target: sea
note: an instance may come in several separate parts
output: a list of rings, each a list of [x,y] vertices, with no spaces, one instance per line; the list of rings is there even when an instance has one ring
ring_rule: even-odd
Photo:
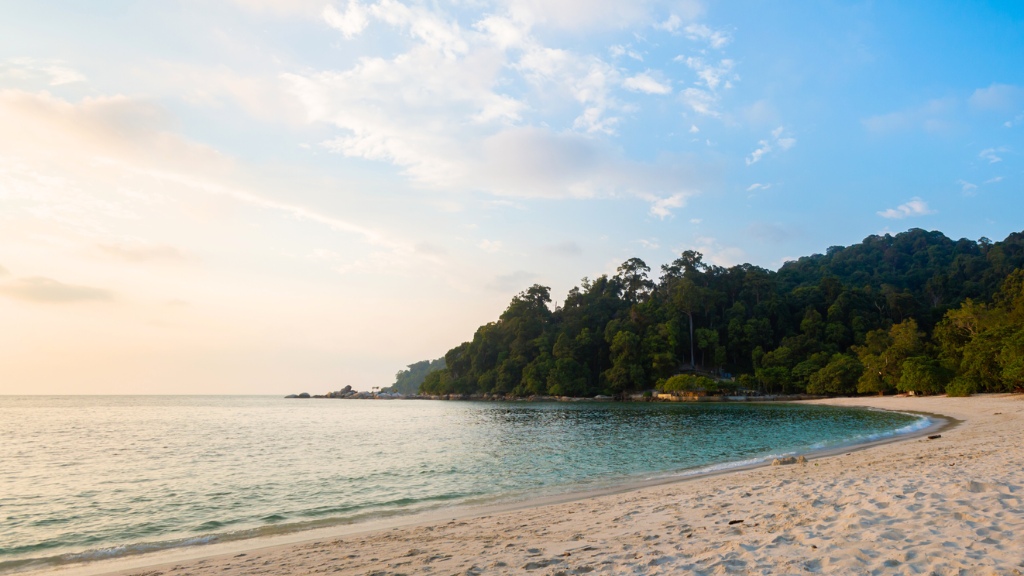
[[[853,445],[917,431],[931,424],[927,416],[866,409],[772,403],[469,402],[465,401],[290,399],[261,396],[0,396],[0,575],[177,548],[400,517],[444,509],[524,501],[752,464],[784,456]]]

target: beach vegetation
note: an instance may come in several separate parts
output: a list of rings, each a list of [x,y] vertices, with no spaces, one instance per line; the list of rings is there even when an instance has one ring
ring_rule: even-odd
[[[444,367],[425,374],[419,389],[430,394],[473,393],[564,396],[621,395],[657,387],[663,391],[703,391],[723,394],[738,389],[769,393],[860,394],[1012,391],[1024,385],[1024,234],[1015,233],[1000,242],[949,239],[940,232],[914,229],[902,233],[869,236],[859,243],[787,262],[776,272],[750,264],[725,267],[705,262],[702,253],[688,249],[654,276],[651,266],[638,258],[627,259],[614,274],[584,279],[569,291],[561,305],[553,306],[549,287],[535,284],[515,296],[497,320],[481,326],[470,340],[451,349],[444,357]]]

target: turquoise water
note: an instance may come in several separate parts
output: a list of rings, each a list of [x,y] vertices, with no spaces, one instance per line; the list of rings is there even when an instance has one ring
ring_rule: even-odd
[[[787,454],[866,441],[923,427],[928,420],[913,415],[834,407],[772,404],[518,403],[412,401],[289,400],[273,397],[148,396],[92,397],[7,397],[0,397],[0,573],[44,566],[358,521],[458,505],[490,503],[600,487],[747,463]]]

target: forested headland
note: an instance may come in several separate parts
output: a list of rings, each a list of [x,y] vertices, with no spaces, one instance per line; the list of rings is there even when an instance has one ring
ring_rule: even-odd
[[[777,272],[748,264],[727,268],[705,263],[700,252],[688,251],[662,268],[656,280],[643,260],[631,258],[618,267],[617,274],[584,280],[567,294],[564,304],[551,309],[550,289],[537,284],[515,296],[497,321],[481,326],[470,340],[450,350],[444,357],[445,368],[427,373],[418,390],[428,394],[487,394],[579,396],[615,395],[647,389],[736,388],[774,393],[871,394],[901,391],[958,395],[1021,389],[1024,381],[1024,233],[1013,233],[1001,242],[948,239],[942,232],[914,229],[894,235],[871,235],[855,246],[833,246],[825,252],[785,263]]]
[[[400,393],[406,395],[417,393],[426,376],[431,372],[445,368],[445,360],[443,357],[432,361],[426,360],[408,365],[406,370],[399,371],[396,375],[396,382],[391,386],[382,390],[383,391],[393,393]]]

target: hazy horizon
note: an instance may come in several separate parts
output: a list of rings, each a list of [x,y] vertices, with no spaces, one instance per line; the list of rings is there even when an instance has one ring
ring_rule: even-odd
[[[883,5],[868,3],[790,5],[672,1],[512,0],[428,3],[409,0],[189,0],[171,3],[0,2],[0,319],[0,394],[278,394],[387,386],[408,363],[439,357],[499,315],[513,295],[534,283],[548,285],[557,301],[582,278],[611,273],[625,259],[638,256],[655,270],[689,248],[701,251],[708,262],[725,266],[747,262],[776,270],[786,260],[858,242],[869,235],[923,227],[956,238],[999,240],[1024,228],[1021,153],[1024,149],[1024,6],[1015,3]]]

